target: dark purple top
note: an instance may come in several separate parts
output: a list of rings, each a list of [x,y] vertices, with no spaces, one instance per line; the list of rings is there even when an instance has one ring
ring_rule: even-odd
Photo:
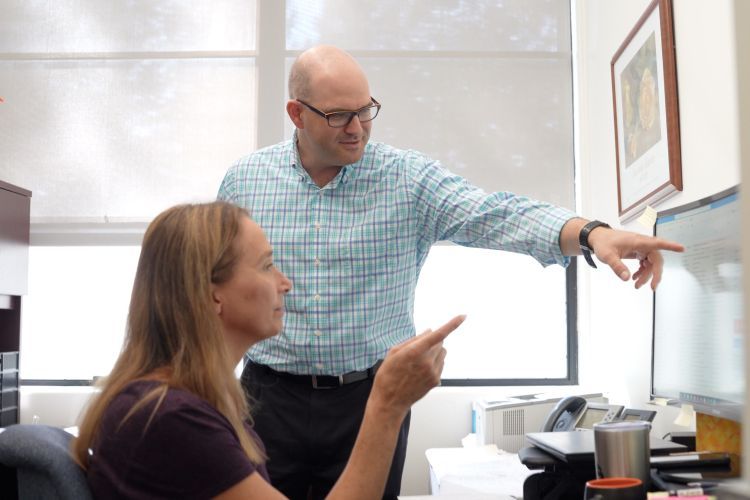
[[[127,386],[111,403],[104,414],[87,473],[88,483],[95,498],[211,498],[230,488],[256,471],[269,481],[265,465],[256,466],[249,459],[242,448],[237,435],[228,420],[206,401],[187,391],[170,388],[145,432],[146,424],[156,403],[149,403],[135,413],[118,429],[123,418],[138,401],[158,383],[153,381],[136,381]],[[256,434],[246,426],[252,437],[261,443]]]

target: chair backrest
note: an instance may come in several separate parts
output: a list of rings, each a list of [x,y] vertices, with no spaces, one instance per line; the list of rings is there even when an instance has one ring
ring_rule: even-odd
[[[84,471],[77,464],[69,453],[69,443],[73,436],[60,428],[43,425],[30,425],[21,424],[8,427],[0,435],[0,464],[7,470],[3,477],[13,477],[7,474],[8,470],[15,470],[17,479],[17,490],[13,490],[13,485],[1,484],[0,496],[6,498],[6,493],[16,491],[20,499],[32,498],[36,499],[83,500],[92,499]]]

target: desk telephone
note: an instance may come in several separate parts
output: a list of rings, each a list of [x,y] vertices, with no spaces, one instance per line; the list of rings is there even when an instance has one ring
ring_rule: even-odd
[[[542,432],[566,431],[592,429],[594,423],[611,422],[619,420],[632,419],[652,421],[657,412],[651,411],[634,411],[626,409],[623,406],[589,402],[579,396],[570,396],[560,400],[553,409],[542,427]]]

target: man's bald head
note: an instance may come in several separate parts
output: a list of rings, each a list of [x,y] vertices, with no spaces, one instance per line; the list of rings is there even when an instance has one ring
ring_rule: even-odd
[[[291,67],[289,79],[289,99],[310,100],[317,85],[324,85],[342,78],[351,78],[362,79],[366,84],[366,78],[362,69],[355,59],[348,53],[336,47],[328,45],[320,45],[311,48],[300,54]]]

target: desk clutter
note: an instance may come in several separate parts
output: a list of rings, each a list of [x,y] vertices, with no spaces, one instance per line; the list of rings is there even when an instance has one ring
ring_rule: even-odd
[[[489,460],[484,470],[485,478],[501,476],[507,483],[511,474],[517,474],[515,485],[511,482],[495,492],[529,500],[579,498],[610,498],[601,494],[603,480],[587,485],[597,479],[628,478],[619,488],[627,489],[627,495],[616,498],[656,498],[686,495],[694,497],[715,494],[721,487],[739,475],[739,461],[731,449],[721,453],[695,452],[696,433],[674,433],[685,439],[658,439],[652,435],[652,422],[656,415],[656,411],[627,409],[620,405],[612,404],[600,393],[563,397],[533,394],[509,398],[475,401],[472,406],[475,445],[486,450],[493,446],[505,451],[505,461],[511,452],[517,452],[517,461],[529,470],[524,474],[506,464],[501,467]],[[433,493],[442,492],[446,476],[430,459]],[[468,461],[462,481],[465,487],[482,467]],[[731,433],[725,431],[722,435],[739,436],[739,428],[731,427]],[[520,496],[517,491],[519,478],[523,478]],[[476,453],[480,452],[464,450],[462,454]],[[461,459],[461,455],[454,453],[454,458]],[[733,436],[730,441],[739,441]]]
[[[430,468],[431,493],[473,496],[491,494],[503,498],[523,498],[527,500],[549,500],[575,498],[610,498],[601,494],[601,481],[593,483],[586,492],[587,483],[598,479],[625,478],[622,488],[628,488],[627,495],[616,498],[668,498],[686,496],[693,498],[710,498],[740,475],[739,453],[730,448],[720,453],[695,451],[696,443],[706,443],[706,435],[696,437],[696,433],[671,432],[662,439],[654,437],[651,423],[656,415],[656,411],[631,409],[611,403],[599,392],[565,397],[536,394],[473,401],[472,407],[473,433],[462,440],[463,448],[429,449],[426,453]],[[712,428],[722,428],[722,449],[733,443],[738,444],[739,426],[720,425],[711,420]],[[698,432],[708,427],[698,425]]]
[[[466,498],[473,498],[478,495],[493,495],[494,498],[505,499],[520,498],[523,493],[523,484],[526,478],[533,473],[519,461],[517,454],[505,452],[492,445],[485,446],[471,446],[460,448],[434,448],[426,450],[425,454],[429,464],[430,495],[454,495]]]
[[[500,449],[510,452],[516,452],[527,445],[525,435],[530,432],[592,430],[594,424],[619,421],[638,422],[651,422],[656,415],[656,411],[625,408],[621,405],[611,404],[602,393],[587,393],[563,397],[559,395],[541,393],[491,399],[475,400],[472,404],[472,432],[476,434],[479,444],[487,445],[494,444]]]
[[[726,452],[718,453],[687,451],[685,445],[652,437],[644,433],[635,432],[634,424],[649,427],[648,423],[619,422],[604,424],[595,424],[593,432],[543,432],[526,434],[531,446],[519,451],[519,460],[529,468],[542,471],[528,477],[524,484],[524,498],[528,500],[543,499],[584,498],[586,483],[594,479],[608,477],[634,477],[641,481],[648,496],[653,497],[714,494],[726,482],[739,476],[739,461],[735,455]],[[597,439],[597,430],[600,426],[603,431],[598,433],[606,439]],[[623,434],[612,440],[611,434]],[[644,437],[649,437],[646,448]]]
[[[545,450],[533,445],[522,448],[518,454],[506,452],[493,445],[476,445],[476,436],[470,434],[464,439],[462,448],[433,448],[426,451],[430,477],[430,494],[435,495],[452,495],[457,498],[479,498],[483,495],[492,495],[496,498],[508,500],[521,497],[526,500],[584,498],[586,483],[597,478],[594,432],[568,431],[566,432],[528,433],[529,442],[541,444]],[[712,454],[687,452],[685,446],[674,442],[649,437],[650,462],[647,467],[646,488],[659,491],[649,491],[649,498],[682,494],[701,495],[715,491],[719,477],[732,478],[738,473],[730,454]],[[611,469],[613,474],[631,474],[630,469]]]

